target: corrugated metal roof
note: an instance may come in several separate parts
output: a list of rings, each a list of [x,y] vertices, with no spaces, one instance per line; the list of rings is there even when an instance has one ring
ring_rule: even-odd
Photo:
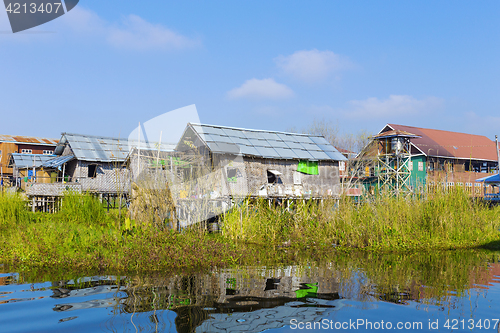
[[[45,138],[36,137],[24,136],[0,135],[0,136],[0,142],[22,143],[26,144],[41,145],[55,146],[59,143],[57,139]]]
[[[73,155],[64,155],[66,156],[61,156],[54,158],[51,159],[43,163],[42,162],[42,167],[47,168],[57,168],[63,164],[70,161],[76,157]]]
[[[56,154],[62,154],[65,145],[69,145],[73,153],[78,160],[104,162],[124,162],[129,152],[127,139],[114,138],[86,135],[67,133],[63,133],[59,144],[55,151]]]
[[[40,167],[44,163],[54,158],[54,155],[31,154],[11,153],[11,165],[13,161],[15,167],[20,169],[25,168],[32,168],[33,166],[36,168]]]
[[[464,159],[473,159],[493,161],[497,161],[497,156],[495,146],[495,142],[484,136],[440,130],[422,128],[393,124],[389,124],[383,129],[390,130],[388,127],[394,130],[401,130],[416,134],[421,137],[411,139],[412,144],[426,155],[431,156],[437,156]]]
[[[189,124],[191,127],[207,145],[212,152],[219,153],[226,153],[247,155],[275,159],[294,159],[317,160],[331,160],[342,161],[346,159],[336,148],[329,144],[327,140],[320,136],[292,133],[245,129],[201,124]]]

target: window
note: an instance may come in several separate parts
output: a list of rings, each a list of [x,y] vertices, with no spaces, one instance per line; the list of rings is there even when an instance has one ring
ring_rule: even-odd
[[[49,150],[43,150],[43,155],[52,155],[53,153],[53,151]]]
[[[241,177],[241,175],[238,169],[236,168],[228,168],[227,171],[227,178],[228,182],[236,183],[238,177]]]
[[[96,178],[97,172],[97,165],[89,165],[88,168],[88,177],[91,178]]]
[[[345,163],[344,161],[340,161],[339,164],[339,171],[345,171]]]
[[[409,171],[413,171],[413,161],[409,161],[408,164],[408,169]]]
[[[421,160],[419,163],[418,161],[418,171],[424,171],[424,164]]]
[[[21,152],[23,154],[32,154],[32,149],[22,149]]]
[[[268,183],[271,184],[281,184],[283,183],[280,177],[280,176],[282,173],[278,171],[274,170],[268,170],[267,173]]]

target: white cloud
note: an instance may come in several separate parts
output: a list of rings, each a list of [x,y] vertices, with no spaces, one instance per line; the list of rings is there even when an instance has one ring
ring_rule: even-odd
[[[298,51],[289,56],[280,56],[274,59],[277,65],[286,73],[298,79],[309,82],[320,81],[325,79],[333,73],[348,69],[354,67],[353,63],[346,57],[335,53],[331,51],[321,51],[314,49],[309,51],[305,50]]]
[[[113,27],[108,29],[108,34],[107,39],[113,46],[137,49],[162,48],[181,49],[196,46],[198,42],[174,32],[158,24],[152,24],[135,15],[130,15],[123,20],[123,25],[120,27]]]
[[[93,41],[103,41],[115,47],[120,48],[140,50],[161,49],[183,49],[197,46],[201,44],[199,41],[182,35],[167,28],[162,25],[151,23],[136,15],[130,15],[123,18],[121,22],[108,22],[92,11],[81,6],[77,6],[69,12],[59,18],[39,27],[45,27],[49,30],[59,33],[55,35],[63,35],[69,29],[71,37],[65,36],[65,37],[74,39],[76,37],[82,38],[87,38]],[[0,27],[3,28],[8,22],[0,17]]]
[[[81,7],[82,6],[77,6],[68,13],[57,19],[54,23],[61,22],[63,26],[62,28],[67,27],[75,32],[84,33],[91,33],[102,34],[106,32],[107,27],[108,23],[102,19],[94,12]]]
[[[243,85],[237,88],[230,90],[227,94],[228,98],[233,99],[247,98],[262,99],[281,99],[288,98],[293,96],[293,92],[290,88],[285,85],[276,82],[271,78],[259,80],[254,78],[246,81]]]
[[[429,97],[420,100],[408,95],[390,95],[388,99],[380,100],[374,97],[363,100],[354,100],[347,103],[351,106],[346,110],[347,116],[352,117],[372,118],[385,117],[390,117],[414,115],[429,112],[437,109],[443,106],[445,100],[435,97]]]

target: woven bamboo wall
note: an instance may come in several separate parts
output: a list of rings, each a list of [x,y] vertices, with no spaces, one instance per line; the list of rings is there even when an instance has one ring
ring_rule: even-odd
[[[85,191],[100,193],[128,193],[130,188],[129,171],[121,167],[121,164],[113,163],[100,163],[83,161],[79,161],[75,165],[75,167],[70,174],[73,181],[80,183],[82,186],[82,190]],[[88,169],[90,165],[97,165],[96,178],[88,178]]]
[[[26,185],[25,189],[27,196],[62,196],[65,191],[74,191],[80,193],[82,190],[82,185],[77,183],[31,183]]]
[[[311,175],[298,172],[298,161],[294,160],[278,160],[249,157],[243,157],[243,163],[236,163],[228,164],[227,159],[223,156],[213,158],[217,165],[226,169],[231,168],[238,168],[241,175],[237,180],[237,184],[229,183],[230,187],[239,188],[234,192],[242,194],[245,190],[250,195],[259,195],[259,190],[264,187],[268,189],[268,196],[291,197],[298,197],[302,196],[317,197],[335,197],[340,195],[341,187],[340,183],[338,162],[332,161],[322,161],[318,162],[319,175]],[[268,184],[267,170],[275,170],[281,173],[280,177],[283,184],[277,185]],[[300,178],[300,182],[295,181]]]

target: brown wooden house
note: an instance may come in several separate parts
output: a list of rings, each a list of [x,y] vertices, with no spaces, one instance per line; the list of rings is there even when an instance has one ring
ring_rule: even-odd
[[[14,170],[13,165],[9,165],[11,158],[11,154],[44,155],[53,155],[58,142],[57,139],[35,137],[23,136],[0,135],[0,170],[1,178],[9,182],[12,180]]]

